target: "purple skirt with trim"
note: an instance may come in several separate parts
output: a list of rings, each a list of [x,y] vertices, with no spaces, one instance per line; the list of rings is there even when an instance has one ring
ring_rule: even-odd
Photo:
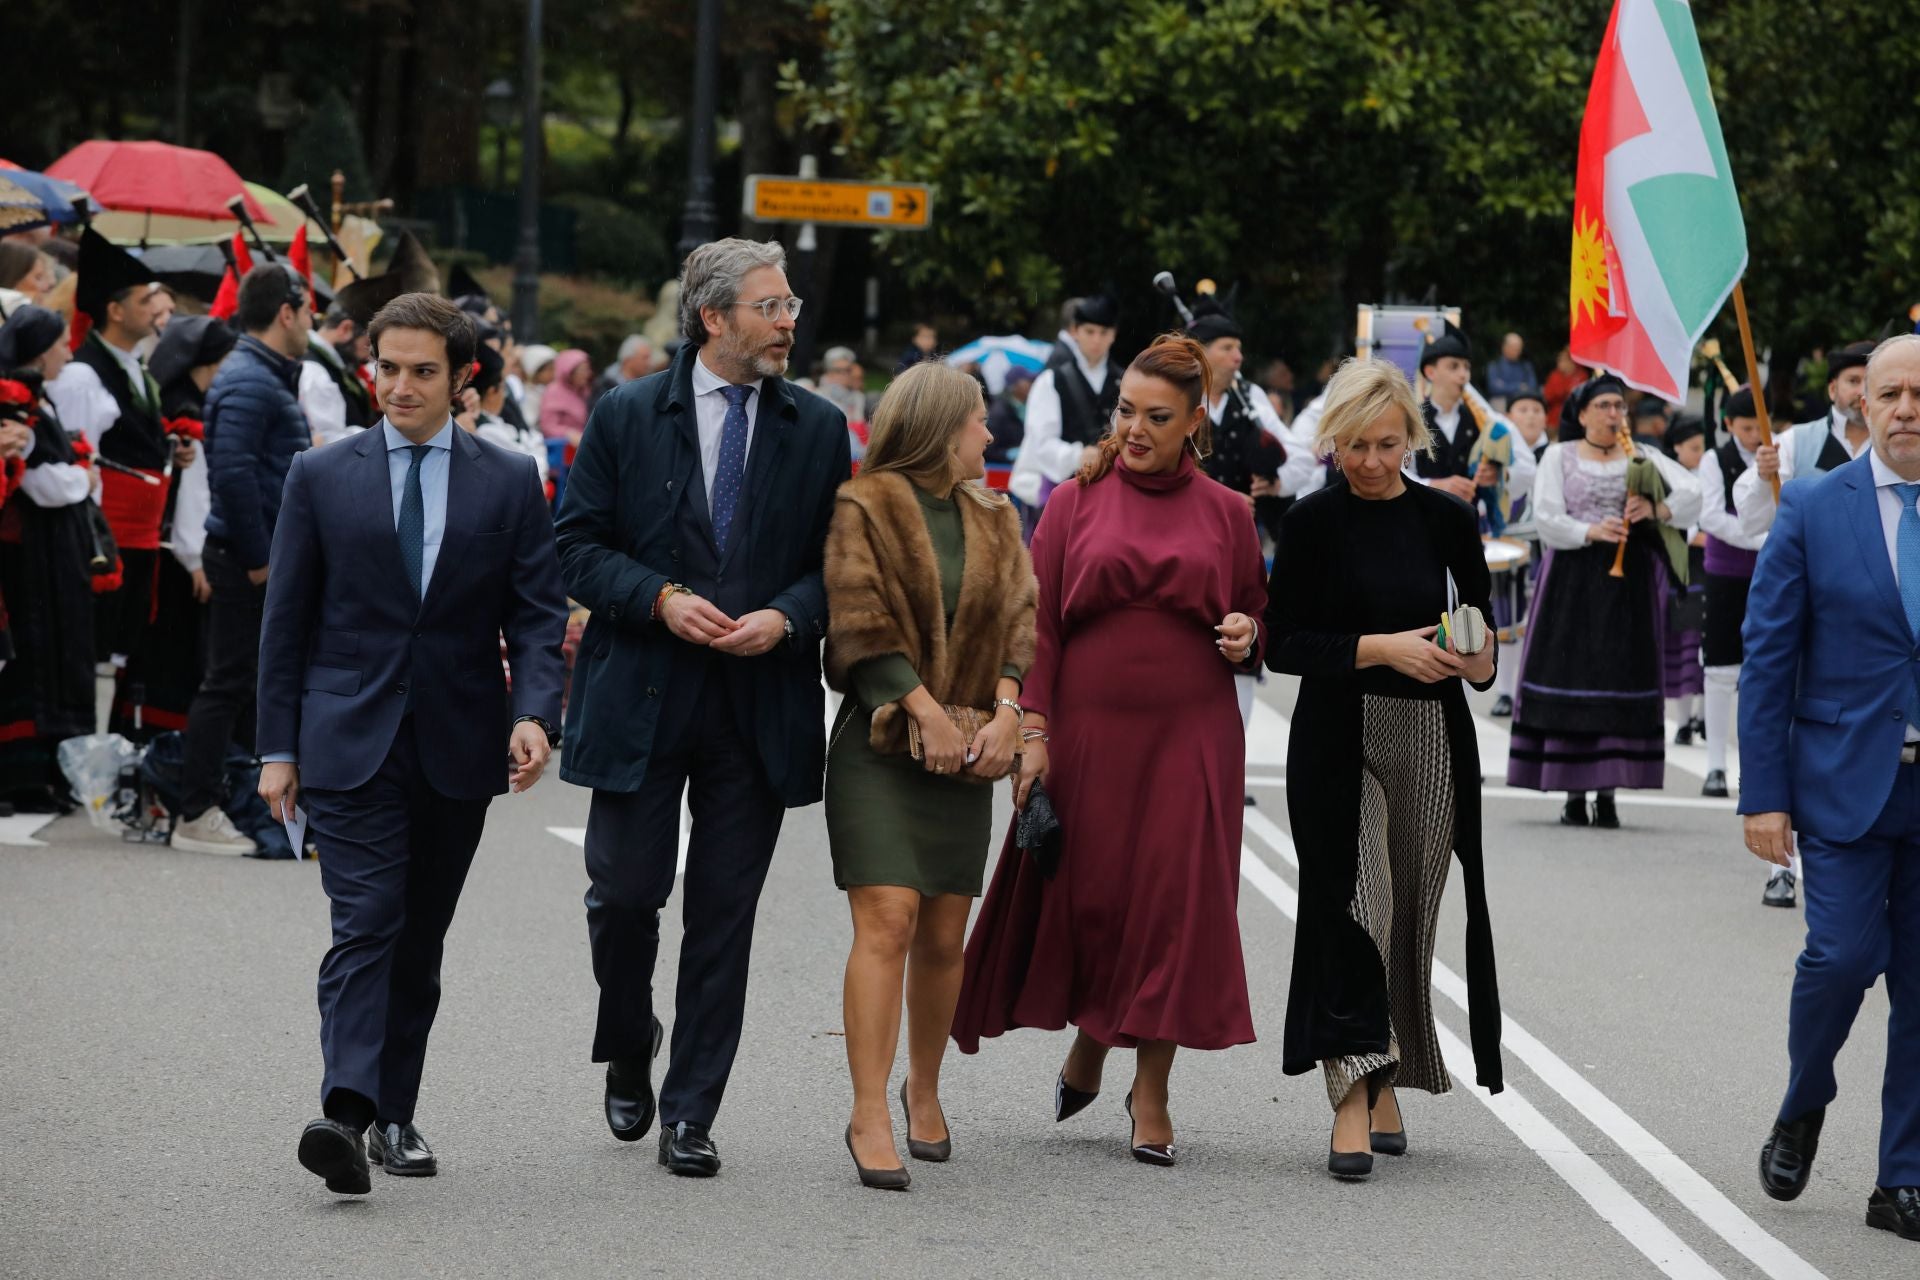
[[[1546,792],[1660,788],[1664,782],[1664,724],[1667,570],[1656,539],[1636,538],[1629,548],[1624,578],[1610,576],[1615,549],[1605,544],[1545,552],[1534,586],[1513,721],[1507,785]]]

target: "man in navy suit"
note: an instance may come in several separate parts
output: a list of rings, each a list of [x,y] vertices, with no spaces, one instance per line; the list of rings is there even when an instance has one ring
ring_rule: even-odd
[[[395,1175],[431,1175],[436,1158],[413,1122],[429,1031],[437,1007],[442,946],[493,795],[535,784],[559,735],[566,608],[550,517],[533,460],[487,443],[453,425],[450,406],[471,370],[476,333],[467,315],[438,296],[413,292],[390,301],[369,329],[384,421],[350,440],[298,455],[289,471],[272,546],[260,651],[258,748],[264,763],[259,791],[280,818],[301,802],[319,848],[321,879],[331,903],[333,942],[319,969],[324,1116],[305,1127],[298,1149],[300,1162],[340,1194],[369,1191],[369,1157]],[[512,670],[511,690],[501,667],[502,637]]]
[[[1920,1242],[1920,481],[1920,336],[1906,335],[1883,342],[1868,362],[1866,403],[1873,448],[1822,477],[1794,481],[1783,490],[1778,516],[1757,564],[1744,630],[1740,726],[1742,781],[1740,803],[1749,850],[1778,866],[1788,866],[1797,830],[1805,874],[1806,941],[1796,969],[1790,1010],[1788,1088],[1759,1164],[1763,1190],[1780,1201],[1797,1198],[1810,1176],[1827,1105],[1838,1095],[1833,1066],[1868,989],[1884,973],[1890,1004],[1877,1184],[1868,1199],[1867,1224]]]
[[[615,1138],[636,1142],[656,1115],[650,1070],[662,1036],[651,993],[661,911],[675,883],[682,795],[693,818],[685,865],[684,924],[671,1058],[659,1098],[661,1164],[682,1176],[712,1176],[721,1163],[710,1132],[739,1043],[755,912],[785,811],[821,799],[825,752],[819,645],[827,627],[822,555],[836,492],[851,470],[847,425],[838,408],[784,378],[800,301],[789,290],[781,246],[729,238],[696,249],[683,266],[679,318],[685,344],[669,370],[620,385],[595,406],[571,471],[556,529],[569,593],[592,612],[577,655],[562,778],[594,789],[586,840],[588,935],[601,996],[592,1060],[607,1063],[604,1114]]]

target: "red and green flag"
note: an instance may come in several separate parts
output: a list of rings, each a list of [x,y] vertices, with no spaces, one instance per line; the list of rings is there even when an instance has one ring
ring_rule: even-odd
[[[1633,387],[1675,402],[1684,397],[1693,348],[1722,307],[1747,265],[1747,247],[1743,219],[1690,6],[1682,0],[1616,0],[1594,73],[1582,128],[1574,206],[1570,295],[1572,357],[1583,364],[1609,369]]]

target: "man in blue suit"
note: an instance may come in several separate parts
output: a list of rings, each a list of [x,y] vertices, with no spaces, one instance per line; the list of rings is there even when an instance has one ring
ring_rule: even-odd
[[[1764,860],[1787,867],[1798,831],[1805,874],[1806,943],[1797,965],[1790,1011],[1788,1089],[1759,1161],[1763,1190],[1780,1201],[1798,1197],[1810,1175],[1827,1106],[1838,1094],[1833,1066],[1868,989],[1884,973],[1890,1006],[1877,1183],[1868,1201],[1867,1224],[1920,1242],[1920,397],[1920,336],[1906,335],[1882,343],[1868,362],[1866,405],[1873,446],[1868,453],[1825,475],[1786,486],[1775,525],[1758,561],[1743,634],[1740,803],[1748,848]]]
[[[729,238],[694,250],[684,265],[679,299],[683,347],[669,370],[620,385],[595,406],[572,469],[556,529],[569,593],[592,611],[576,660],[562,778],[594,789],[586,837],[588,935],[601,996],[592,1059],[608,1064],[603,1108],[614,1137],[635,1142],[647,1133],[657,1110],[649,1072],[662,1035],[651,992],[662,908],[675,885],[681,797],[693,817],[685,865],[684,924],[671,1058],[659,1097],[660,1163],[681,1176],[713,1176],[721,1163],[710,1133],[739,1043],[755,914],[785,810],[820,800],[826,754],[819,646],[826,629],[823,547],[838,487],[850,474],[846,419],[830,402],[784,379],[801,300],[791,295],[780,245]]]
[[[370,333],[384,420],[355,438],[298,455],[289,471],[273,540],[261,640],[257,745],[264,762],[259,792],[282,819],[301,801],[319,848],[321,879],[331,903],[333,942],[319,969],[324,1115],[305,1127],[297,1150],[301,1163],[341,1194],[369,1191],[369,1157],[394,1175],[431,1175],[436,1157],[413,1122],[429,1031],[437,1007],[442,946],[493,795],[535,784],[559,735],[566,611],[550,516],[532,459],[482,441],[453,424],[450,406],[471,369],[476,334],[468,315],[438,296],[414,292],[391,300],[373,319]],[[513,673],[510,690],[501,663],[502,637]]]

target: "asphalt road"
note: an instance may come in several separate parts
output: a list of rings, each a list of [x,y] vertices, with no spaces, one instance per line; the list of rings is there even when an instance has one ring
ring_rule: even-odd
[[[1856,1025],[1810,1190],[1790,1206],[1763,1197],[1753,1168],[1785,1078],[1785,1018],[1799,914],[1761,908],[1762,869],[1742,850],[1731,803],[1699,801],[1699,753],[1676,752],[1665,792],[1629,798],[1619,833],[1561,829],[1553,800],[1488,787],[1488,874],[1507,1025],[1507,1093],[1489,1100],[1455,1040],[1456,1091],[1403,1097],[1413,1150],[1359,1186],[1335,1183],[1323,1171],[1331,1119],[1319,1079],[1282,1076],[1279,1043],[1292,942],[1293,873],[1281,776],[1290,685],[1264,687],[1248,770],[1259,805],[1249,823],[1240,915],[1260,1043],[1223,1053],[1182,1055],[1173,1078],[1180,1167],[1158,1171],[1128,1158],[1122,1058],[1110,1068],[1110,1095],[1064,1126],[1051,1123],[1051,1085],[1068,1036],[1024,1031],[949,1062],[944,1088],[956,1159],[919,1167],[907,1196],[860,1190],[841,1140],[848,1098],[838,1006],[849,921],[830,877],[821,809],[792,813],[760,910],[746,1039],[716,1133],[727,1167],[714,1182],[672,1179],[654,1162],[653,1143],[616,1144],[599,1116],[600,1072],[587,1061],[595,1001],[581,904],[586,793],[549,779],[529,796],[498,800],[448,943],[444,992],[418,1120],[441,1156],[437,1179],[376,1179],[368,1198],[334,1198],[294,1162],[298,1129],[316,1112],[319,1063],[313,981],[328,925],[315,865],[212,858],[122,843],[71,817],[0,851],[0,1142],[9,1176],[0,1199],[0,1275],[25,1277],[841,1275],[940,1276],[1266,1275],[1884,1277],[1920,1275],[1920,1248],[1861,1224],[1874,1173],[1885,1003],[1877,988]],[[1443,1033],[1464,1039],[1462,915],[1450,892],[1435,971]],[[679,926],[670,908],[657,991],[671,993]],[[1482,719],[1484,757],[1497,763],[1499,722]]]

